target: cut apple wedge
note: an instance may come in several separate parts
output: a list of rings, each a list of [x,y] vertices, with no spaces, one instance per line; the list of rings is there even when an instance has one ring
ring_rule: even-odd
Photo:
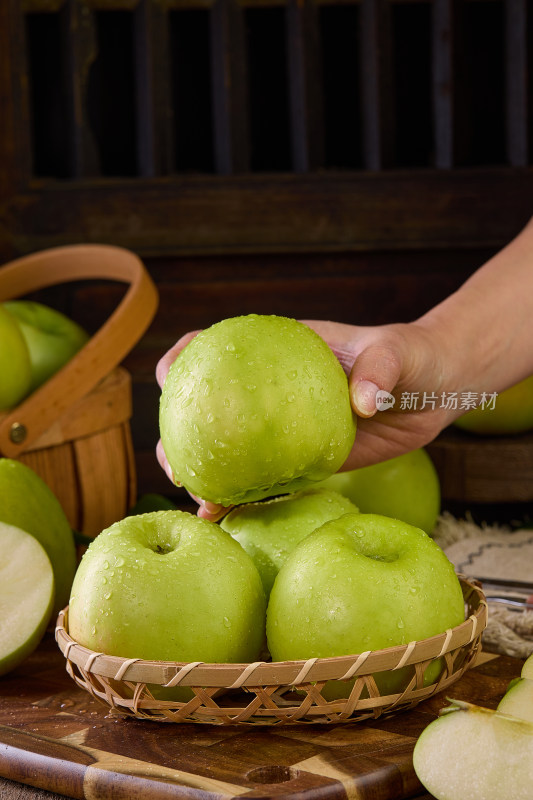
[[[51,615],[54,599],[54,583],[53,570],[49,559],[41,544],[31,535],[19,528],[0,522],[0,547],[3,555],[0,561],[0,675],[7,673],[23,661],[38,645],[44,634]]]
[[[499,712],[514,716],[528,721],[533,724],[533,680],[521,677],[516,681],[508,689],[499,704],[497,708]]]
[[[438,800],[531,800],[533,783],[533,724],[521,719],[461,701],[451,700],[452,705],[444,709],[440,717],[428,725],[417,741],[413,755],[414,769],[423,786]]]
[[[521,677],[526,679],[533,680],[533,652],[526,660],[522,668]]]

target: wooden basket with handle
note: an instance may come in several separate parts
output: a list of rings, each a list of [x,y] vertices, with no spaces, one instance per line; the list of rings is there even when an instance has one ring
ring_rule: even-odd
[[[105,527],[124,516],[136,499],[136,474],[129,422],[132,411],[130,374],[119,364],[145,332],[156,311],[158,299],[157,290],[139,258],[132,251],[108,245],[74,245],[51,249],[17,259],[0,268],[0,301],[17,298],[46,287],[79,280],[110,280],[129,284],[126,294],[111,316],[76,355],[59,371],[15,408],[0,415],[0,455],[24,462],[42,477],[58,497],[73,528],[92,538]]]

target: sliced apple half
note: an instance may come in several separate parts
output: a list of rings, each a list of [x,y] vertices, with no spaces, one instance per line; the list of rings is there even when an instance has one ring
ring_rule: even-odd
[[[531,800],[533,783],[533,723],[465,702],[452,700],[452,705],[443,710],[440,717],[428,725],[417,741],[413,755],[414,769],[423,786],[438,800]]]
[[[508,689],[496,709],[500,712],[530,721],[533,725],[533,680],[526,678],[518,678]]]
[[[21,663],[38,645],[44,634],[51,615],[54,599],[54,581],[53,570],[49,559],[41,544],[32,536],[20,528],[0,522],[0,547],[3,555],[0,561],[0,675],[7,673]]]

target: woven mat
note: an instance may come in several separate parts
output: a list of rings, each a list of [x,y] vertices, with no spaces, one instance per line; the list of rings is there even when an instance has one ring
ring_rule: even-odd
[[[470,519],[458,519],[445,512],[438,520],[433,537],[446,553],[458,572],[470,577],[482,576],[486,578],[519,580],[533,583],[533,529],[513,529],[498,525],[478,525]],[[483,649],[490,652],[526,658],[533,652],[533,610],[514,610],[501,604],[489,602],[489,622],[483,637]],[[510,593],[498,591],[500,596]]]

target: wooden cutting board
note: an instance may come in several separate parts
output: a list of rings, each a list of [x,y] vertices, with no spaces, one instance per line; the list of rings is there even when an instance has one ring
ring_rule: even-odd
[[[412,752],[417,736],[447,702],[441,693],[414,709],[382,721],[328,725],[317,724],[263,727],[160,723],[118,717],[77,687],[66,673],[63,658],[50,633],[38,649],[21,667],[0,679],[0,776],[82,800],[121,800],[183,798],[194,800],[219,800],[223,798],[292,798],[296,800],[330,800],[353,798],[360,800],[398,800],[424,793],[412,768]],[[521,661],[506,657],[499,657],[480,663],[453,686],[452,696],[495,708],[511,679],[520,673]]]

